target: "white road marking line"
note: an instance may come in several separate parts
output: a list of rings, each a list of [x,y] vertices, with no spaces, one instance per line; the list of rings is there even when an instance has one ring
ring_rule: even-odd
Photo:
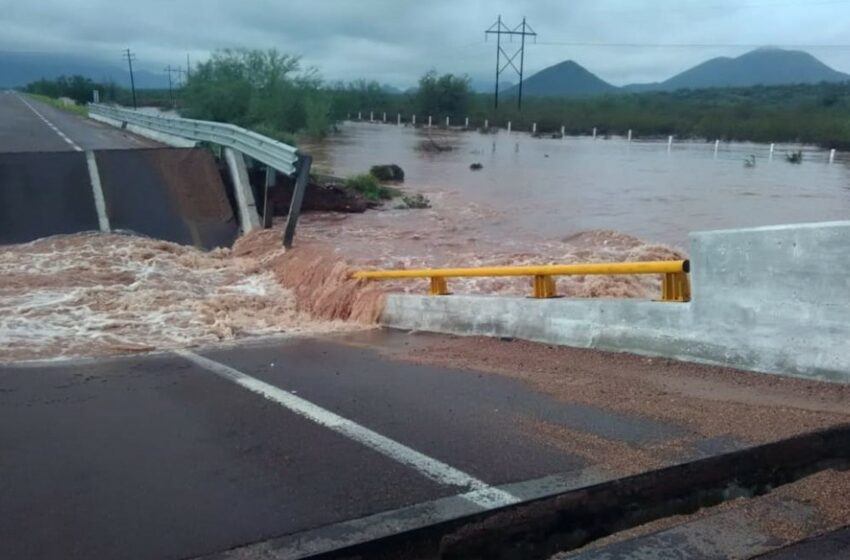
[[[98,217],[100,232],[110,232],[111,230],[106,208],[104,195],[97,165],[94,152],[90,150],[85,152],[86,160],[92,189],[95,206]]]
[[[518,497],[490,485],[441,461],[430,457],[310,402],[289,392],[250,376],[226,365],[186,350],[176,350],[175,353],[225,379],[281,405],[290,411],[362,444],[406,466],[413,468],[428,478],[440,484],[468,488],[467,492],[461,495],[465,499],[487,509],[509,505],[521,501]]]
[[[69,138],[29,103],[24,98],[17,94],[14,95],[22,102],[38,117],[45,123],[64,140],[76,151],[83,151],[81,147],[80,147]]]

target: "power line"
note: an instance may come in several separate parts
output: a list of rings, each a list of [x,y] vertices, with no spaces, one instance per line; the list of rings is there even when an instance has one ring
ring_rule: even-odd
[[[696,43],[692,44],[678,43],[617,43],[595,42],[582,42],[572,41],[562,42],[554,41],[542,42],[536,42],[537,45],[546,46],[600,47],[621,48],[692,48],[696,49],[707,48],[760,48],[765,47],[765,43],[759,44],[752,44],[710,43]],[[795,48],[802,49],[806,48],[811,49],[821,48],[850,49],[850,44],[783,44],[778,45],[770,45],[779,48]]]
[[[496,22],[485,31],[485,41],[490,34],[496,35],[496,69],[494,103],[494,107],[498,109],[499,83],[500,75],[510,67],[518,74],[519,80],[517,105],[519,110],[521,108],[524,64],[525,40],[527,36],[532,37],[536,40],[537,35],[523,17],[521,24],[512,29],[506,26],[502,21],[501,15],[499,15]],[[518,35],[521,39],[520,47],[512,54],[507,53],[502,46],[501,38],[503,34],[511,39]],[[519,69],[514,61],[519,55]],[[505,64],[500,63],[503,55],[506,60]]]

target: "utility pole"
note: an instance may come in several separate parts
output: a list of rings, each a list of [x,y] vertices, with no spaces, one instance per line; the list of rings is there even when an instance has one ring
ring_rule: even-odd
[[[171,67],[169,64],[164,70],[168,74],[169,91],[169,96],[172,107],[174,107],[175,103],[173,91],[172,78],[172,72],[176,70]]]
[[[128,62],[131,84],[133,104],[134,109],[137,109],[137,103],[135,86],[134,79],[133,67],[132,63],[136,56],[131,51],[128,47],[124,52],[124,57]]]
[[[535,43],[537,34],[527,23],[526,18],[523,17],[522,23],[512,29],[506,26],[499,15],[497,21],[489,28],[485,32],[485,42],[490,34],[497,36],[497,48],[496,79],[494,101],[494,107],[498,109],[499,79],[502,73],[510,67],[519,75],[518,97],[518,109],[521,109],[525,43],[526,36],[534,37]],[[507,35],[512,42],[514,36],[521,36],[521,46],[512,54],[508,54],[501,45],[501,35]],[[518,55],[520,58],[520,65],[518,69],[514,61]],[[502,66],[501,59],[503,55],[506,61]]]

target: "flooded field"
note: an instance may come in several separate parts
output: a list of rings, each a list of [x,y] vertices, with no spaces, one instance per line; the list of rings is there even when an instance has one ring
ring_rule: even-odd
[[[322,145],[311,147],[318,164],[340,176],[366,171],[371,164],[396,163],[406,171],[406,187],[429,194],[441,207],[452,207],[461,228],[475,222],[476,232],[497,244],[512,240],[560,239],[589,230],[614,230],[652,241],[685,247],[689,231],[843,219],[850,215],[850,156],[839,153],[831,166],[827,150],[777,144],[772,162],[767,144],[721,143],[716,159],[713,142],[675,142],[669,154],[664,141],[641,141],[637,132],[632,144],[621,138],[593,140],[589,137],[534,138],[526,133],[492,134],[432,129],[430,135],[441,145],[452,146],[452,151],[433,153],[416,149],[429,135],[428,129],[365,123],[346,123]],[[786,163],[785,154],[800,148],[805,152],[801,165]],[[744,159],[755,154],[755,167],[745,168]],[[469,165],[478,162],[484,166],[480,171],[470,171]]]

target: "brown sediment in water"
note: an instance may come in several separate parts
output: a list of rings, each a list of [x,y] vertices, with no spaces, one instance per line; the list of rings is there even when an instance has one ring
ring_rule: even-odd
[[[299,226],[299,246],[305,241],[321,243],[334,250],[329,255],[348,264],[353,268],[402,268],[550,264],[658,260],[676,260],[684,258],[684,251],[667,245],[651,243],[622,233],[606,230],[590,230],[559,240],[529,238],[498,231],[498,216],[483,208],[437,195],[432,196],[433,208],[420,210],[399,210],[385,209],[358,215],[312,214],[304,217]],[[556,278],[558,294],[571,297],[657,298],[660,290],[660,275],[620,275],[616,276],[569,276]],[[531,279],[522,277],[449,278],[449,288],[453,293],[525,296],[529,293]],[[423,293],[427,291],[427,280],[382,282],[383,291]]]
[[[493,215],[472,205],[438,197],[434,208],[418,211],[385,209],[358,215],[312,214],[302,217],[295,248],[285,251],[281,245],[282,220],[272,229],[254,232],[238,240],[232,248],[206,252],[164,241],[128,235],[90,233],[56,236],[23,244],[0,247],[0,270],[4,271],[0,293],[0,361],[101,355],[175,348],[278,333],[314,333],[352,329],[377,324],[387,292],[425,293],[428,280],[364,281],[350,278],[356,269],[661,259],[682,257],[680,252],[667,246],[650,244],[618,232],[590,231],[562,240],[531,240],[519,237],[503,238],[491,230]],[[643,276],[558,278],[559,294],[580,297],[656,297],[659,279]],[[527,295],[529,278],[466,278],[449,280],[454,293]]]
[[[0,270],[4,271],[0,287],[0,361],[9,361],[102,355],[191,346],[241,338],[286,333],[316,333],[357,328],[346,322],[320,319],[297,309],[295,292],[282,287],[262,259],[236,256],[227,248],[208,252],[167,242],[129,235],[87,233],[51,237],[23,244],[0,247]],[[274,258],[274,252],[262,256],[266,259]]]
[[[377,323],[383,307],[383,299],[387,286],[353,279],[350,274],[356,269],[333,251],[326,243],[305,241],[286,251],[279,250],[281,231],[277,228],[252,233],[238,240],[232,249],[235,256],[259,256],[264,269],[272,272],[281,286],[294,292],[297,309],[319,319],[340,320],[371,324]]]

